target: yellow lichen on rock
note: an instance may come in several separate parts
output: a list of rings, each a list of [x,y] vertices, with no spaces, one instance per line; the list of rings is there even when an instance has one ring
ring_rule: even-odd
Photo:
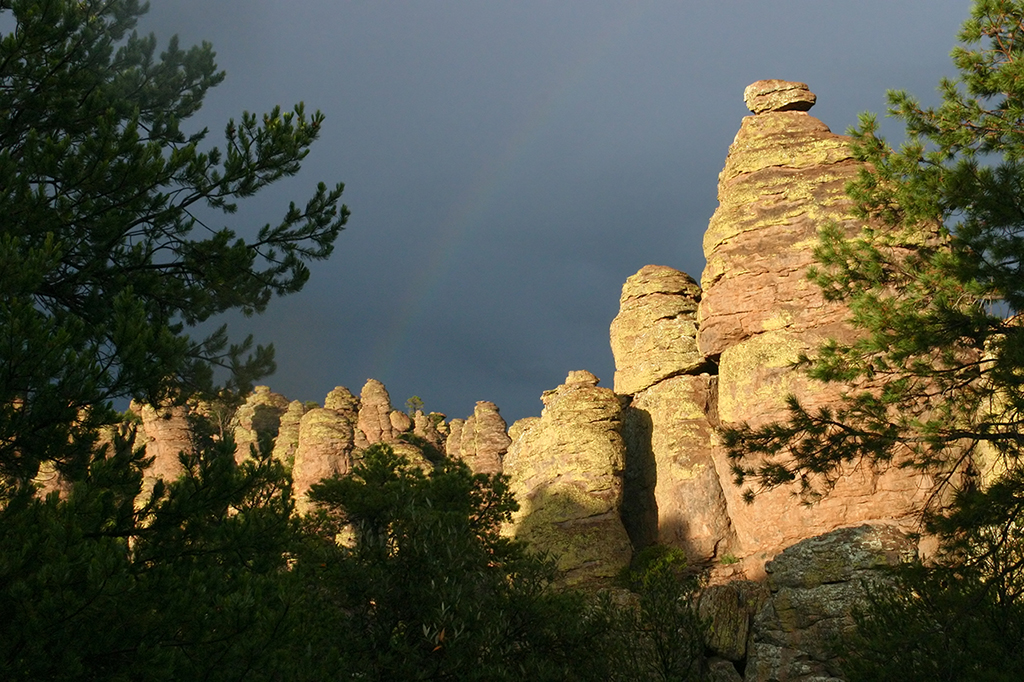
[[[621,500],[625,447],[621,436],[622,408],[619,398],[609,389],[597,387],[597,378],[588,372],[572,372],[563,385],[545,395],[545,408],[540,418],[513,427],[514,440],[505,458],[504,469],[510,477],[510,487],[520,504],[508,532],[528,542],[533,550],[554,556],[566,584],[607,582],[629,563],[631,555],[631,545],[619,515]]]

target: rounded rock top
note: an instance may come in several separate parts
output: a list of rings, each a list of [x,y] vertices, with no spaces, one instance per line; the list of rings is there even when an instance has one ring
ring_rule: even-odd
[[[758,81],[748,86],[744,91],[744,100],[748,108],[755,114],[759,114],[782,111],[808,111],[816,101],[816,96],[810,91],[805,83],[771,79]]]

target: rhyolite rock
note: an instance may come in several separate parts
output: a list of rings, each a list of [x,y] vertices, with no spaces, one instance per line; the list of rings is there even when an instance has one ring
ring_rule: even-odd
[[[268,386],[256,386],[242,405],[238,407],[231,421],[236,445],[236,460],[241,461],[251,456],[252,448],[259,448],[261,439],[271,443],[277,437],[282,416],[288,408],[290,401],[282,395],[272,392]]]
[[[704,364],[704,356],[697,350],[696,337],[697,332],[696,319],[697,308],[700,297],[700,287],[689,275],[665,266],[648,265],[627,279],[622,289],[619,313],[612,322],[610,331],[611,345],[616,367],[614,389],[619,394],[634,394],[668,377],[690,371]]]
[[[836,645],[840,638],[849,634],[855,626],[852,614],[855,607],[863,602],[868,592],[891,580],[888,568],[916,558],[916,541],[892,526],[864,525],[836,530],[827,534],[806,539],[786,549],[766,566],[770,595],[754,619],[746,665],[745,679],[752,681],[804,682],[841,678],[841,668]]]
[[[438,428],[445,428],[444,420],[445,415],[437,413],[424,414],[421,410],[417,410],[414,416],[413,435],[422,440],[426,447],[430,448],[436,455],[445,454],[447,434]]]
[[[141,423],[136,436],[136,446],[144,445],[146,457],[152,459],[152,463],[143,471],[143,496],[146,497],[157,479],[172,481],[178,478],[183,472],[180,457],[181,453],[191,453],[193,446],[191,426],[189,422],[190,408],[186,405],[170,405],[154,406],[133,401],[129,409],[140,417]]]
[[[703,239],[707,263],[701,279],[702,294],[698,314],[698,347],[706,357],[717,357],[730,346],[763,331],[784,329],[797,332],[840,322],[846,318],[845,308],[826,302],[817,286],[805,278],[807,268],[813,261],[812,247],[816,242],[818,229],[833,221],[854,234],[860,225],[848,215],[852,204],[844,188],[863,166],[852,158],[848,137],[832,133],[824,123],[802,111],[768,109],[757,115],[744,118],[719,178],[718,205]]]
[[[277,437],[274,442],[272,456],[288,465],[293,465],[299,441],[299,428],[302,417],[309,409],[300,401],[296,400],[290,402],[280,418]]]
[[[706,258],[698,316],[697,344],[703,355],[718,361],[717,421],[723,426],[756,426],[789,419],[786,397],[793,395],[810,411],[835,403],[850,386],[825,385],[812,381],[792,365],[802,353],[812,354],[825,339],[852,340],[857,332],[848,324],[849,311],[842,305],[826,301],[817,285],[806,279],[819,229],[833,222],[853,236],[862,225],[849,214],[852,206],[844,187],[863,167],[849,151],[849,138],[833,134],[826,125],[799,109],[812,100],[804,84],[762,80],[747,89],[747,100],[755,115],[744,118],[719,179],[719,205],[703,238]],[[896,522],[909,530],[933,490],[932,480],[912,470],[851,464],[824,499],[807,507],[799,496],[800,481],[759,494],[752,505],[743,500],[743,491],[730,481],[732,464],[719,446],[709,450],[720,476],[738,555],[742,556],[749,575],[757,578],[764,561],[795,542],[839,528],[869,522]],[[757,459],[748,459],[743,465],[757,467]]]
[[[764,583],[746,580],[734,580],[729,582],[709,586],[701,592],[698,603],[698,614],[710,626],[706,632],[706,645],[714,655],[733,662],[740,662],[746,659],[756,617],[770,597],[770,592]]]
[[[704,374],[695,376],[676,376],[660,382],[635,395],[626,413],[624,435],[629,459],[626,466],[627,504],[623,511],[628,523],[640,522],[644,517],[641,504],[634,502],[635,496],[653,497],[656,517],[656,531],[653,538],[637,537],[636,529],[630,528],[634,546],[648,544],[652,539],[662,544],[683,548],[692,564],[700,564],[730,551],[735,540],[722,487],[729,479],[720,477],[712,453],[717,420],[715,415],[716,377]]]
[[[445,442],[445,453],[448,457],[455,458],[461,458],[462,436],[467,420],[456,418],[450,421],[448,425],[449,432]]]
[[[392,432],[396,437],[400,434],[406,433],[411,431],[413,427],[413,419],[407,414],[398,410],[392,410],[389,414],[389,421],[392,428]]]
[[[807,111],[816,103],[816,97],[809,89],[806,83],[777,80],[760,80],[748,86],[744,91],[744,100],[748,108],[755,114],[777,111]]]
[[[597,378],[588,371],[570,372],[564,384],[544,394],[542,415],[513,430],[515,437],[504,460],[504,471],[510,478],[510,488],[522,507],[514,514],[510,532],[529,543],[535,550],[552,554],[566,584],[600,583],[608,581],[627,565],[631,556],[631,545],[619,514],[625,447],[621,437],[622,407],[619,397],[609,389],[599,387]]]
[[[453,420],[447,444],[447,453],[451,456],[464,460],[475,473],[493,474],[502,472],[502,460],[511,442],[507,432],[507,426],[496,405],[488,401],[477,401],[473,414],[466,420]]]
[[[324,408],[335,411],[354,426],[354,447],[359,450],[364,449],[370,445],[363,431],[357,427],[361,404],[360,399],[344,386],[337,386],[328,393],[324,402]]]
[[[300,420],[298,444],[295,453],[292,473],[294,494],[298,509],[303,510],[308,508],[306,494],[312,485],[324,478],[338,474],[346,474],[350,470],[352,453],[355,448],[355,429],[350,417],[335,410],[324,408],[314,408],[305,413]]]
[[[374,379],[369,379],[364,385],[360,394],[358,413],[358,428],[365,437],[366,443],[370,445],[377,443],[388,443],[393,441],[395,436],[390,417],[392,410],[389,394],[382,383]]]

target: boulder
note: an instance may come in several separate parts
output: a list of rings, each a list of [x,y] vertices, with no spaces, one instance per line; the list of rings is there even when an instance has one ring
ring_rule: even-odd
[[[805,83],[776,80],[760,80],[747,87],[744,91],[744,102],[753,113],[758,114],[780,111],[808,111],[816,103],[816,97],[809,89]]]
[[[393,434],[397,437],[400,434],[410,432],[413,428],[413,419],[407,414],[398,410],[392,410],[389,415],[389,421],[391,425]]]
[[[838,679],[841,673],[836,646],[838,639],[850,633],[854,627],[852,612],[870,590],[890,579],[887,568],[916,558],[916,541],[889,525],[865,525],[839,529],[824,535],[806,539],[786,549],[766,566],[770,596],[755,618],[746,667],[746,679],[785,682]]]
[[[360,407],[360,399],[354,395],[345,386],[337,386],[325,396],[324,408],[334,410],[355,427],[354,438],[355,449],[364,449],[370,445],[362,430],[356,428]]]
[[[509,532],[528,542],[535,551],[551,553],[566,584],[606,583],[631,561],[631,545],[619,514],[625,447],[620,433],[622,422],[622,405],[613,390],[597,387],[598,379],[590,372],[571,372],[563,385],[544,394],[542,415],[511,431],[516,435],[504,460],[505,473],[510,476],[510,488],[522,507],[514,515]]]
[[[697,306],[700,299],[700,287],[689,275],[665,266],[648,265],[626,280],[622,290],[619,313],[612,322],[610,331],[611,345],[616,367],[614,389],[616,393],[632,395],[668,377],[691,371],[705,362],[697,348],[696,339],[697,332],[696,319]]]

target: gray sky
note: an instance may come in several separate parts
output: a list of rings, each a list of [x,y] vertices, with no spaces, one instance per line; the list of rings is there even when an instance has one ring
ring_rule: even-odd
[[[611,387],[614,367],[607,337],[623,281],[647,263],[670,265],[699,278],[703,267],[702,234],[716,206],[716,178],[744,114],[742,90],[756,79],[777,78],[807,82],[819,100],[812,112],[838,133],[852,125],[860,111],[884,112],[886,88],[902,88],[932,102],[940,76],[954,74],[948,56],[970,4],[965,0],[587,1],[308,0],[155,0],[139,29],[156,33],[162,46],[176,32],[184,45],[212,41],[228,80],[210,94],[197,120],[218,142],[228,118],[301,102],[327,115],[322,135],[298,176],[245,203],[229,225],[242,233],[281,218],[290,199],[303,204],[318,181],[344,181],[352,216],[331,260],[313,265],[311,279],[303,293],[274,301],[266,314],[251,320],[228,318],[233,334],[276,344],[279,369],[266,383],[291,398],[320,401],[337,384],[358,391],[369,376],[384,381],[397,408],[413,394],[450,417],[466,417],[478,399],[495,401],[508,422],[541,412],[540,393],[561,383],[569,370],[589,369]]]

